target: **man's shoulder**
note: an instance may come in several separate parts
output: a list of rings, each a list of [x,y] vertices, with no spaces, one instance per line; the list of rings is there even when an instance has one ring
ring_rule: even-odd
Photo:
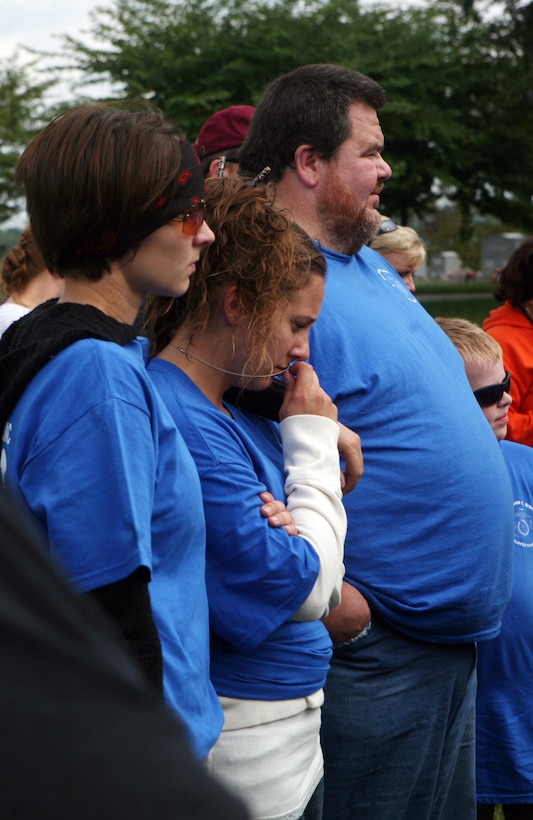
[[[370,264],[377,267],[380,260],[383,261],[383,257],[368,246],[362,246],[356,254],[344,254],[319,244],[319,248],[325,256],[329,264],[334,264],[346,266],[355,265],[365,265]]]
[[[366,273],[391,272],[397,279],[397,274],[390,264],[381,254],[367,246],[362,246],[356,254],[348,255],[337,252],[323,246],[319,246],[326,259],[328,274],[335,274],[340,271],[345,271],[351,274],[358,271]]]

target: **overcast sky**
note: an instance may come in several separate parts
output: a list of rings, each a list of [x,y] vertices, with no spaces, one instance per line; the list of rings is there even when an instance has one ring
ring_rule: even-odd
[[[104,0],[0,0],[0,59],[9,56],[17,46],[22,45],[42,50],[59,50],[59,41],[54,35],[70,34],[76,35],[89,26],[88,12],[98,6],[106,7],[112,5]]]
[[[107,7],[112,4],[104,0],[0,0],[0,60],[4,60],[12,55],[17,47],[24,46],[44,51],[60,51],[60,42],[56,35],[70,34],[77,37],[82,30],[89,27],[89,11],[97,7]],[[2,228],[14,227],[22,228],[25,221],[25,214],[23,213],[2,224]]]

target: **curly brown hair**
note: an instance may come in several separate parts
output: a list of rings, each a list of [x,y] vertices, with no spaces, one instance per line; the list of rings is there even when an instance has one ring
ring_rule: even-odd
[[[315,273],[325,277],[326,263],[323,255],[307,234],[295,224],[289,214],[274,208],[275,189],[272,185],[252,187],[236,177],[207,180],[206,209],[208,222],[217,239],[203,254],[187,293],[178,299],[152,295],[146,305],[144,329],[151,342],[151,354],[156,355],[170,342],[178,328],[186,323],[191,327],[190,341],[205,329],[219,307],[219,294],[228,284],[236,284],[240,306],[248,315],[251,344],[248,359],[267,367],[272,365],[266,350],[273,318],[287,298],[305,286]]]
[[[33,279],[44,270],[46,270],[46,266],[40,250],[33,236],[30,226],[28,224],[21,234],[18,243],[9,251],[4,259],[0,273],[2,290],[6,296],[19,292]]]

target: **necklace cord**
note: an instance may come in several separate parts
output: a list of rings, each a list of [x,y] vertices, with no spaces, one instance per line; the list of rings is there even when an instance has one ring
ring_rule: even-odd
[[[172,346],[180,352],[189,358],[197,361],[213,369],[226,374],[239,377],[252,378],[270,378],[281,375],[286,372],[289,372],[293,364],[292,362],[284,369],[265,374],[258,374],[252,375],[230,371],[217,366],[189,352],[189,350],[174,344]]]

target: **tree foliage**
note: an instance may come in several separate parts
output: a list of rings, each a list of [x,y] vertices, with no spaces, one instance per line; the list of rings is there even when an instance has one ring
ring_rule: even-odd
[[[531,77],[524,20],[527,11],[509,1],[505,15],[487,19],[483,3],[434,1],[422,8],[392,9],[390,4],[360,6],[357,0],[316,0],[305,4],[297,0],[197,0],[194,5],[168,0],[117,0],[116,5],[94,15],[91,35],[99,49],[70,38],[64,43],[76,66],[89,79],[107,78],[127,97],[142,96],[149,99],[179,123],[188,137],[194,138],[204,120],[216,109],[237,103],[256,103],[266,82],[277,75],[309,62],[332,62],[353,67],[377,79],[387,91],[388,103],[381,116],[387,142],[387,155],[395,174],[384,192],[384,209],[407,223],[411,212],[423,217],[443,195],[461,209],[463,235],[469,234],[473,213],[485,213],[507,220],[512,207],[518,224],[533,229],[533,208],[529,183],[533,171]]]
[[[0,223],[21,210],[21,205],[14,183],[14,168],[21,152],[31,137],[41,128],[48,118],[47,111],[44,101],[46,92],[54,84],[54,80],[37,80],[35,76],[36,59],[24,63],[17,53],[0,66]]]
[[[399,8],[389,3],[362,5],[356,0],[199,0],[193,4],[178,0],[114,0],[114,4],[91,13],[91,29],[80,39],[64,37],[62,59],[82,76],[85,85],[107,81],[115,98],[146,98],[162,109],[192,140],[210,113],[229,104],[256,104],[266,83],[274,77],[305,63],[330,62],[354,67],[378,80],[386,90],[388,101],[380,116],[386,137],[386,157],[395,172],[383,194],[383,210],[405,223],[415,214],[420,218],[429,215],[442,197],[460,210],[463,237],[468,238],[475,214],[485,214],[533,232],[533,207],[530,181],[533,177],[533,69],[528,58],[533,44],[533,4],[509,0],[501,4],[501,14],[490,13],[494,5],[486,0],[427,0],[426,6]]]

